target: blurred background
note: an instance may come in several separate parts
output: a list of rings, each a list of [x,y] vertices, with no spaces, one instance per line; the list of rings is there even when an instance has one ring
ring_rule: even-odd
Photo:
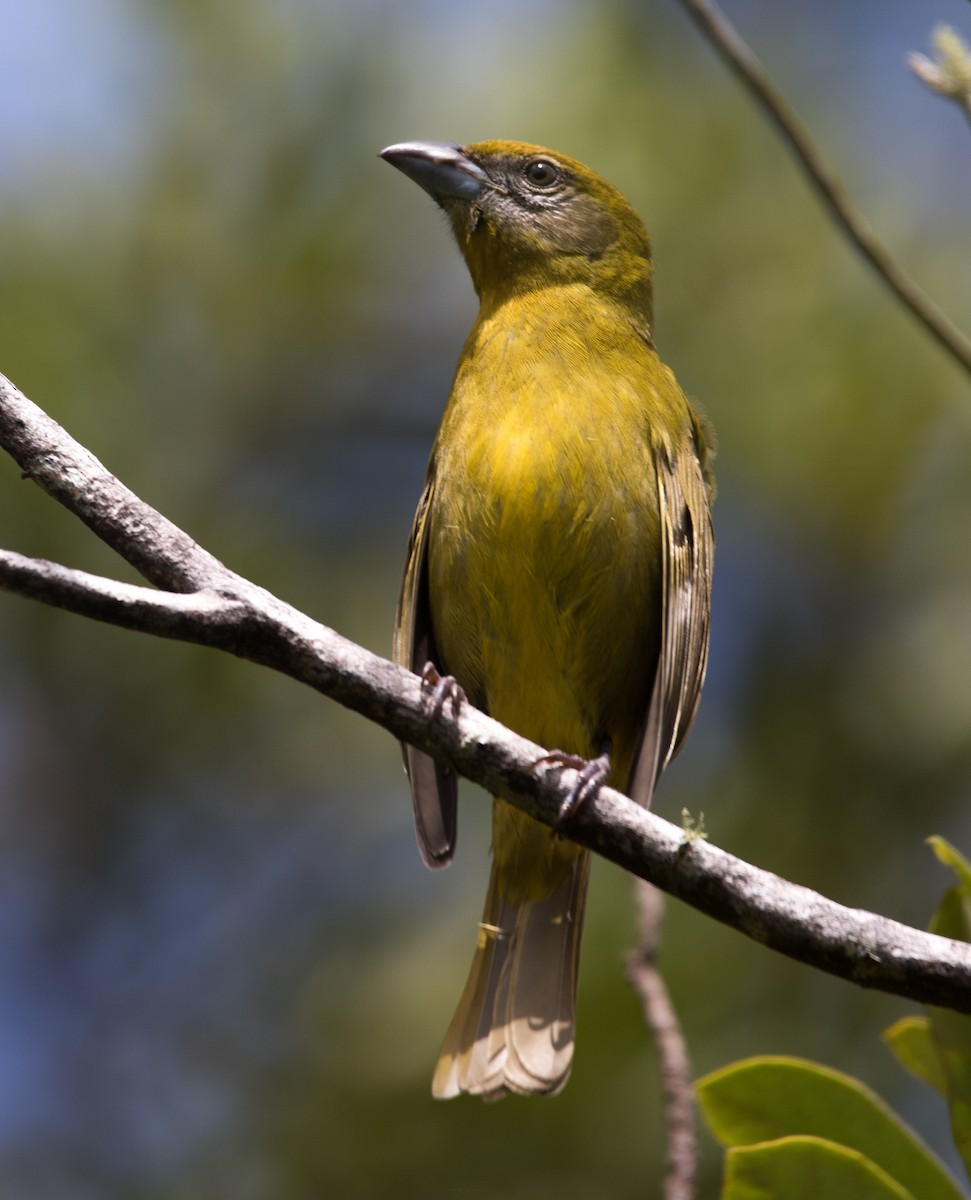
[[[0,0],[0,368],[129,485],[233,567],[368,648],[386,654],[408,530],[425,463],[475,296],[433,203],[375,155],[393,140],[509,137],[547,144],[586,161],[626,192],[654,233],[657,345],[719,433],[716,579],[710,676],[694,734],[656,799],[662,816],[702,811],[715,844],[841,901],[924,926],[948,878],[922,841],[937,832],[971,852],[971,384],[888,297],[819,211],[785,150],[673,0],[275,0]],[[578,1052],[569,1088],[556,1100],[432,1103],[429,1075],[470,959],[487,869],[487,803],[466,787],[456,865],[434,876],[420,865],[397,747],[385,733],[298,685],[216,652],[160,642],[0,595],[0,1192],[8,1199],[450,1197],[462,1200],[657,1196],[661,1174],[657,1064],[621,966],[634,929],[629,880],[602,862],[594,870],[580,990]],[[958,111],[926,91],[903,66],[941,19],[971,35],[965,0],[733,1],[727,6],[889,247],[958,323],[971,328],[971,136]],[[801,1054],[862,1076],[949,1156],[944,1106],[908,1079],[879,1042],[880,1029],[914,1006],[842,984],[782,959],[672,901],[663,962],[699,1074],[751,1053]],[[0,464],[0,545],[124,579],[132,573],[8,462]],[[705,1195],[716,1192],[721,1153],[704,1134]]]

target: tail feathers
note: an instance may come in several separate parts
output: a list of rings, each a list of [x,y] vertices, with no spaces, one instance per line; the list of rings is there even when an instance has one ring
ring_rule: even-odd
[[[493,867],[474,958],[466,986],[444,1041],[433,1080],[433,1096],[444,1099],[466,1092],[497,1100],[510,1092],[556,1094],[567,1083],[573,1056],[575,1002],[580,944],[590,856],[583,852],[558,888],[544,900],[512,905],[501,899]]]

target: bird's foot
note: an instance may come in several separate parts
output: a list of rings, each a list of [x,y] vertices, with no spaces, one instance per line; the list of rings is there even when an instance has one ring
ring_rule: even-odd
[[[563,826],[578,811],[581,806],[597,794],[609,775],[610,769],[610,756],[607,752],[588,760],[581,756],[558,750],[553,750],[534,762],[532,767],[549,766],[559,769],[571,768],[577,772],[577,778],[561,805],[556,821],[553,827],[555,833],[561,832]]]
[[[457,716],[460,708],[467,698],[465,692],[453,675],[441,675],[432,662],[427,662],[421,672],[422,689],[430,693],[428,701],[429,721],[437,720],[443,714],[446,704],[450,704],[453,718]]]

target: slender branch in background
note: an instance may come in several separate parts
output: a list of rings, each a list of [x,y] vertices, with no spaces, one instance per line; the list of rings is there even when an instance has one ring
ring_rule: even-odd
[[[681,0],[682,4],[778,128],[836,221],[906,308],[967,372],[971,375],[971,343],[903,271],[878,241],[867,222],[851,202],[838,178],[821,157],[808,132],[770,79],[751,49],[712,0]]]
[[[666,1169],[663,1194],[665,1200],[693,1200],[696,1193],[697,1147],[696,1107],[687,1048],[675,1010],[657,963],[664,910],[664,897],[655,887],[641,879],[634,879],[638,915],[638,931],[637,944],[627,957],[628,976],[640,999],[645,1019],[657,1049],[662,1082],[665,1123]]]
[[[82,519],[149,579],[166,582],[169,592],[125,584],[0,550],[0,588],[120,626],[218,648],[290,676],[373,721],[553,828],[578,776],[572,769],[535,769],[548,750],[518,736],[466,703],[457,714],[432,719],[420,678],[338,635],[226,567],[112,476],[101,463],[0,375],[0,443],[31,478]],[[971,946],[911,928],[874,914],[850,909],[747,863],[643,809],[613,789],[603,788],[570,818],[570,839],[770,948],[859,985],[971,1013]]]
[[[971,48],[954,29],[946,25],[938,25],[934,31],[931,40],[937,55],[933,60],[922,54],[911,53],[906,62],[915,75],[933,91],[944,98],[954,101],[962,110],[971,124]]]

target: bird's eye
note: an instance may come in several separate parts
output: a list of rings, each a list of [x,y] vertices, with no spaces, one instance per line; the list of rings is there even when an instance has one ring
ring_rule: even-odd
[[[527,163],[524,168],[524,174],[527,181],[533,188],[548,189],[560,182],[560,174],[557,168],[548,160],[536,159]]]

